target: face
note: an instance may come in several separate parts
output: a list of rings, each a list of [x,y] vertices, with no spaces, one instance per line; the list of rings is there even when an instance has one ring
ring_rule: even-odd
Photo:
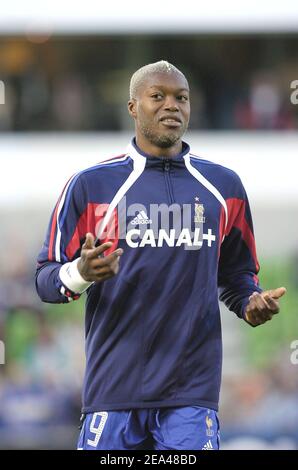
[[[172,147],[180,141],[187,128],[190,114],[189,89],[188,84],[184,76],[174,72],[169,73],[156,73],[148,75],[148,77],[140,87],[135,99],[129,101],[128,106],[130,114],[135,119],[137,138],[139,136],[157,147],[166,148]]]

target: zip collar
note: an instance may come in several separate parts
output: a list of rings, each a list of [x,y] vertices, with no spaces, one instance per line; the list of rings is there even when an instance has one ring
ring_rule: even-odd
[[[182,151],[177,155],[173,157],[159,157],[153,156],[144,152],[137,146],[136,142],[136,138],[134,137],[129,144],[127,149],[127,153],[134,159],[146,159],[146,166],[151,166],[155,164],[159,166],[163,164],[165,160],[170,162],[177,163],[181,162],[184,166],[184,157],[189,154],[190,150],[190,146],[186,142],[182,141]]]

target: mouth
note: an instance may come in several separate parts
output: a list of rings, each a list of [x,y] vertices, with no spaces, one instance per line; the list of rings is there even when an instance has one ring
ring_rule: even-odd
[[[169,127],[180,127],[182,124],[181,120],[177,117],[175,117],[165,116],[160,119],[160,121],[164,126]]]

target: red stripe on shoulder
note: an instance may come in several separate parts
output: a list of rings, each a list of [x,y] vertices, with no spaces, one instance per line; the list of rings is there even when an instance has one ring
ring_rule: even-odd
[[[225,235],[228,235],[233,227],[237,228],[242,232],[242,237],[249,249],[253,258],[257,271],[259,271],[259,263],[257,257],[254,235],[250,227],[245,218],[245,200],[235,198],[231,198],[226,200],[228,212],[228,223],[226,228]],[[221,227],[220,225],[220,229],[223,229],[223,222]]]

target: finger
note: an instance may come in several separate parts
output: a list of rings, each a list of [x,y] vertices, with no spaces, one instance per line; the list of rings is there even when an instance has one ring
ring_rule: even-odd
[[[100,272],[100,270],[105,269],[112,271],[118,271],[119,267],[119,261],[120,257],[118,255],[114,260],[114,261],[106,263],[105,260],[105,259],[100,258],[100,259],[93,261],[92,259],[92,269],[96,272]]]
[[[266,323],[266,322],[271,320],[273,316],[273,314],[268,312],[264,313],[259,312],[255,313],[254,317],[253,317],[256,323],[259,325]]]
[[[93,237],[92,233],[87,233],[86,236],[84,244],[82,246],[83,249],[93,249],[94,247],[94,235]]]
[[[262,295],[258,293],[253,296],[253,301],[254,301],[257,308],[260,312],[265,312],[266,310],[270,310],[270,308],[266,300],[263,295]]]
[[[282,287],[269,291],[270,292],[269,296],[275,299],[277,299],[283,296],[286,292],[286,288],[285,287]]]
[[[111,253],[107,256],[103,258],[100,259],[100,261],[99,265],[104,266],[110,265],[114,263],[115,261],[119,260],[120,257],[123,253],[123,249],[119,248]]]
[[[276,301],[268,295],[265,295],[264,299],[265,299],[272,313],[275,314],[279,313],[279,305],[277,301]]]
[[[118,249],[106,257],[101,258],[97,257],[90,260],[90,264],[89,264],[92,269],[97,271],[104,267],[106,267],[110,269],[114,269],[114,265],[115,266],[119,264],[120,257],[123,252],[123,250],[122,249]]]
[[[267,302],[262,295],[262,294],[257,293],[251,297],[250,306],[250,317],[253,319],[254,323],[259,325],[264,323],[268,320],[271,320],[273,313],[270,308],[270,307]]]
[[[258,318],[260,319],[260,323],[262,324],[269,320],[271,320],[273,316],[273,313],[271,311],[267,310],[266,311],[260,312],[259,313]]]
[[[95,248],[94,248],[87,253],[87,256],[89,259],[96,258],[102,254],[114,244],[111,242],[107,242],[103,244]]]
[[[103,266],[105,267],[100,267],[94,268],[95,274],[97,276],[102,276],[108,274],[112,275],[115,274],[115,271],[108,266]]]

